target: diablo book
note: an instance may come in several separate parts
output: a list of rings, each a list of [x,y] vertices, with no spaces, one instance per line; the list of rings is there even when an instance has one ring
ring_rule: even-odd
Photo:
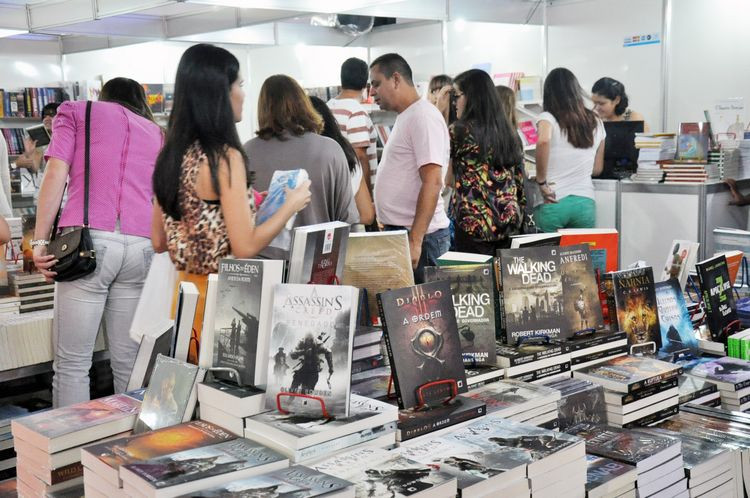
[[[289,271],[287,279],[287,283],[332,285],[341,283],[349,235],[350,226],[342,222],[336,221],[325,223],[295,228],[289,258]]]
[[[326,412],[331,416],[348,416],[349,406],[353,337],[356,326],[356,307],[358,300],[358,289],[348,286],[289,284],[278,284],[274,288],[272,320],[268,364],[268,375],[266,393],[266,408],[273,409],[281,408],[292,413],[320,414]]]
[[[700,286],[708,327],[714,341],[726,343],[727,342],[725,329],[738,318],[725,255],[720,255],[696,264],[697,275]]]
[[[501,250],[501,275],[506,336],[506,344],[514,345],[522,338],[529,336],[540,335],[556,338],[566,334],[568,326],[563,319],[563,295],[561,279],[559,247],[549,246]]]
[[[260,364],[257,352],[264,266],[262,261],[222,259],[219,264],[219,269],[214,327],[213,367],[226,367],[234,369],[240,374],[240,380],[223,372],[217,372],[218,377],[228,380],[233,380],[241,385],[252,385],[256,383],[256,365]],[[265,351],[259,353],[265,355]]]
[[[400,409],[409,408],[436,400],[442,401],[454,394],[453,390],[462,393],[467,391],[466,380],[453,305],[450,283],[446,281],[439,281],[383,292],[377,296],[379,311],[382,319],[388,354],[393,372],[393,378]],[[421,390],[423,403],[418,399],[418,389],[425,384],[438,381],[447,381]]]
[[[564,317],[568,325],[567,330],[560,335],[564,338],[570,337],[576,332],[592,329],[596,331],[604,330],[604,325],[598,287],[588,244],[560,247],[560,256],[561,278],[563,297],[563,307]]]
[[[655,289],[661,338],[661,352],[668,353],[688,349],[697,355],[698,351],[698,345],[692,323],[679,282],[675,278],[655,284]]]
[[[493,276],[493,269],[491,263],[481,265],[465,265],[430,267],[425,267],[425,280],[429,282],[443,280],[450,281],[454,308],[456,317],[464,364],[468,366],[495,365],[495,315],[494,298],[495,286]]]
[[[648,343],[655,343],[657,351],[661,345],[661,337],[655,292],[653,273],[651,267],[642,267],[634,269],[618,271],[613,273],[613,289],[618,328],[628,333],[628,345]]]
[[[593,495],[595,492],[597,496],[606,496],[607,491],[612,492],[622,488],[630,483],[635,484],[637,476],[636,470],[634,466],[623,463],[607,458],[586,454],[587,468],[587,475],[586,492]]]

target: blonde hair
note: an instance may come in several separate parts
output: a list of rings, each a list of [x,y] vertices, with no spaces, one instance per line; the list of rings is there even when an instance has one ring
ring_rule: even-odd
[[[495,88],[503,109],[511,125],[512,129],[516,130],[518,128],[518,124],[515,112],[516,100],[514,91],[509,87],[502,85],[497,85]]]
[[[273,137],[283,139],[284,131],[299,137],[306,132],[320,134],[324,125],[322,117],[315,111],[309,98],[297,82],[292,78],[286,75],[274,75],[266,79],[261,88],[258,103],[258,114],[259,130],[255,133],[261,138],[267,140]]]

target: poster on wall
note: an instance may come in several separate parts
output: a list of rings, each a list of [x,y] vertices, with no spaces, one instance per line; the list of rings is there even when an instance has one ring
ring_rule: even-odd
[[[630,47],[646,45],[660,44],[661,40],[659,33],[651,33],[649,34],[640,34],[636,35],[628,36],[624,38],[623,47]]]

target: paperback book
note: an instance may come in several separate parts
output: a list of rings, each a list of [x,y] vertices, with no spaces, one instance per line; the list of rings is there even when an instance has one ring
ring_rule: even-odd
[[[629,346],[647,343],[654,343],[657,350],[661,347],[661,338],[653,274],[651,267],[643,267],[634,269],[615,272],[613,278],[614,299],[617,316],[618,329],[627,332]]]
[[[500,255],[501,275],[505,321],[505,342],[510,345],[516,345],[521,338],[538,335],[544,335],[550,338],[567,337],[569,330],[563,319],[563,296],[561,279],[559,247],[553,246],[501,250]]]
[[[713,340],[719,342],[726,343],[727,329],[731,324],[737,321],[737,312],[725,255],[719,255],[695,264],[704,306],[707,324]]]
[[[689,349],[693,354],[698,355],[698,345],[692,323],[679,282],[675,278],[655,284],[656,299],[661,337],[661,352],[669,353]]]
[[[560,385],[561,393],[561,398],[558,404],[558,417],[560,430],[565,432],[571,428],[583,423],[592,424],[605,424],[607,419],[606,412],[606,405],[604,397],[604,391],[601,386],[587,382],[573,387],[574,379],[566,379],[564,384]]]
[[[143,335],[140,342],[138,350],[128,383],[127,390],[129,391],[141,388],[148,385],[158,355],[171,356],[171,352],[173,347],[174,333],[174,329],[172,323],[157,335]]]
[[[681,405],[686,403],[707,404],[710,406],[712,401],[716,401],[720,405],[720,397],[717,384],[684,374],[679,377],[679,402]]]
[[[612,492],[622,488],[631,483],[634,487],[637,477],[637,472],[634,466],[619,462],[608,458],[601,457],[594,455],[586,454],[587,466],[587,479],[586,488],[587,498],[596,498],[610,496]]]
[[[287,283],[337,285],[342,282],[345,258],[349,237],[350,226],[346,223],[336,221],[327,223],[294,228],[289,259],[289,269]]]
[[[348,416],[349,408],[353,338],[356,326],[356,304],[358,300],[358,289],[348,286],[289,284],[279,284],[274,287],[272,322],[268,362],[268,378],[266,392],[266,408],[278,409],[297,414],[321,414],[325,412],[330,416]]]
[[[585,440],[587,453],[615,460],[636,467],[639,474],[663,463],[680,454],[681,450],[681,444],[679,439],[667,436],[650,434],[650,433],[604,426],[586,426],[582,430],[576,431],[577,435]]]
[[[388,354],[393,372],[393,378],[399,406],[403,409],[447,399],[453,395],[467,391],[466,380],[449,281],[439,281],[383,292],[377,296],[379,310],[382,319]],[[421,386],[437,381],[446,381],[421,390]]]
[[[543,386],[505,379],[471,391],[464,395],[481,401],[486,404],[488,415],[506,418],[552,403],[560,401],[560,394],[558,390]]]
[[[695,242],[684,240],[674,240],[671,247],[662,271],[660,281],[666,281],[670,279],[675,279],[678,281],[680,290],[684,290],[688,277],[689,273],[693,268],[695,264],[700,244]]]
[[[443,429],[457,425],[485,415],[486,407],[483,400],[465,396],[458,396],[449,403],[430,407],[426,409],[416,409],[400,410],[398,417],[398,440],[402,442]]]
[[[698,363],[690,369],[686,369],[686,373],[692,376],[700,378],[716,384],[718,388],[724,391],[739,391],[750,386],[750,362],[736,358],[722,357]]]
[[[480,265],[464,265],[429,267],[425,267],[425,278],[427,282],[446,280],[450,282],[454,309],[456,317],[464,365],[470,366],[495,365],[495,319],[494,296],[495,288],[492,265],[487,263]]]
[[[284,171],[278,170],[273,173],[268,190],[268,193],[261,204],[258,208],[255,221],[256,225],[260,225],[266,221],[283,205],[286,200],[286,188],[294,189],[309,179],[307,171],[302,169]],[[291,229],[296,218],[296,213],[287,222],[284,228],[271,242],[269,246],[287,251],[290,249],[291,239]]]
[[[596,332],[604,330],[604,324],[599,297],[599,290],[588,244],[560,247],[561,282],[563,293],[563,306],[564,316],[567,323],[567,333],[561,335],[564,337],[571,337],[575,332],[592,330]]]
[[[672,378],[678,377],[682,372],[682,367],[674,364],[647,357],[637,356],[621,356],[597,365],[574,371],[573,376],[599,384],[610,390],[622,393],[630,393],[659,383]]]

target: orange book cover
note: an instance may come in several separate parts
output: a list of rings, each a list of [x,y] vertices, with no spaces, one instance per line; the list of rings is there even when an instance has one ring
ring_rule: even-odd
[[[558,231],[561,235],[560,246],[566,246],[580,244],[588,244],[590,248],[593,266],[595,270],[599,270],[601,274],[618,270],[618,245],[619,247],[618,233],[616,229],[595,229],[562,229]]]
[[[735,250],[731,251],[728,251],[721,253],[724,254],[726,259],[729,272],[730,280],[732,286],[734,286],[741,264],[744,253],[742,251]]]

